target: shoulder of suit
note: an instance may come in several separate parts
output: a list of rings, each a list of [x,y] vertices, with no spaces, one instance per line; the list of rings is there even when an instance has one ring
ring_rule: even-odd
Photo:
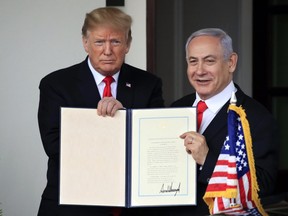
[[[236,96],[237,98],[237,106],[242,106],[246,113],[251,115],[254,116],[272,115],[270,111],[265,106],[255,99],[247,95],[238,87],[237,88]]]
[[[71,77],[80,71],[82,67],[85,67],[85,61],[83,61],[83,62],[75,64],[71,66],[64,68],[59,69],[48,74],[42,78],[42,80],[59,79],[64,78],[62,79],[67,79],[67,76]]]
[[[133,76],[134,74],[136,76],[152,77],[158,78],[158,76],[152,73],[142,69],[136,67],[128,64],[126,63],[124,63],[121,68],[121,71],[126,72],[131,72]]]
[[[190,94],[189,94],[178,99],[171,104],[171,107],[181,107],[192,106],[193,103],[196,97],[196,94],[194,93]]]

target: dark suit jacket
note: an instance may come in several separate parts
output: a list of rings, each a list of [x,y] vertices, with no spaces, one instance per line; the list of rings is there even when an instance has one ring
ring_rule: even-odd
[[[98,103],[101,98],[93,76],[88,66],[87,59],[86,60],[71,67],[59,70],[48,75],[41,80],[39,88],[40,90],[40,98],[38,114],[38,120],[41,137],[45,151],[49,158],[48,162],[47,181],[47,185],[42,196],[42,200],[48,200],[58,202],[59,192],[59,140],[60,107],[96,108]],[[164,102],[162,96],[162,83],[160,79],[152,74],[133,67],[127,64],[122,65],[120,72],[117,89],[117,99],[127,108],[141,108],[164,107]],[[97,211],[107,212],[105,208],[89,208],[92,215],[97,215]],[[67,214],[64,213],[60,215],[70,215],[76,209],[70,211],[68,206],[66,208]],[[81,215],[85,216],[85,209],[81,208]],[[51,211],[49,215],[57,215],[56,212]],[[52,209],[48,206],[46,204],[46,209]],[[40,206],[40,212],[43,212]]]
[[[256,173],[260,189],[260,196],[266,196],[273,193],[276,180],[278,165],[277,161],[278,157],[277,152],[278,145],[275,128],[275,123],[271,114],[260,104],[251,98],[244,94],[242,90],[236,85],[237,89],[236,95],[237,99],[237,106],[241,105],[245,110],[250,126],[253,145],[253,151],[255,159]],[[208,206],[204,203],[203,198],[209,179],[211,176],[220,152],[222,146],[227,135],[227,110],[229,105],[229,101],[226,103],[215,117],[204,132],[203,135],[206,139],[209,149],[208,155],[201,171],[198,168],[197,185],[197,206],[193,207],[181,207],[171,208],[170,215],[180,216],[181,215],[209,215]],[[174,102],[171,106],[176,107],[181,107],[192,106],[197,94],[194,93],[186,96]]]

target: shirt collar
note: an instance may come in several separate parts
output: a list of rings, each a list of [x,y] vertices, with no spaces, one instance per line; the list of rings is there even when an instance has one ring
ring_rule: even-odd
[[[97,86],[102,82],[105,77],[106,76],[104,76],[95,70],[91,63],[90,59],[88,57],[88,63],[89,69],[90,69],[92,73],[94,78],[97,85]],[[118,80],[120,71],[119,71],[112,76],[114,79],[116,84],[117,82],[118,84]]]
[[[232,80],[226,87],[226,88],[216,95],[206,100],[205,101],[206,104],[209,110],[211,110],[215,115],[223,106],[231,97],[233,91],[236,92],[237,90]],[[197,106],[197,104],[201,99],[197,92],[196,93],[196,99],[193,104],[193,106]]]

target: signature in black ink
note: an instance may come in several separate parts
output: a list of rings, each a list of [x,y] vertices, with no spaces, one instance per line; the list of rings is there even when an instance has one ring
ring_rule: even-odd
[[[160,193],[168,193],[175,192],[174,196],[176,196],[179,191],[180,193],[180,189],[181,183],[179,183],[178,188],[173,188],[173,182],[169,185],[165,186],[165,185],[163,182],[161,189],[160,188]]]

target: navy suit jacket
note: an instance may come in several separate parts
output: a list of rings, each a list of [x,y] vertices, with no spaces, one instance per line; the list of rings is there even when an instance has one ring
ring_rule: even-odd
[[[67,107],[90,108],[96,108],[98,103],[101,98],[93,76],[88,66],[87,58],[82,62],[75,65],[49,74],[41,80],[39,88],[40,90],[40,99],[38,113],[38,120],[41,137],[44,148],[48,158],[47,185],[42,196],[42,200],[52,200],[58,202],[59,194],[59,151],[60,147],[59,140],[60,134],[59,130],[60,124],[60,107]],[[149,108],[164,107],[164,102],[162,96],[162,83],[161,79],[147,72],[131,66],[127,64],[123,64],[120,71],[117,89],[117,98],[125,108]],[[85,215],[85,210],[81,209],[81,215]],[[71,215],[71,211],[67,210],[67,215]]]
[[[244,92],[236,84],[237,90],[236,94],[237,100],[237,106],[241,106],[245,109],[248,121],[250,125],[253,146],[253,150],[255,161],[256,173],[260,191],[259,195],[262,197],[270,195],[274,192],[274,187],[276,183],[276,179],[278,166],[278,153],[277,155],[278,143],[276,133],[275,122],[271,114],[259,103],[243,93]],[[169,215],[208,215],[209,213],[208,208],[202,198],[203,198],[209,180],[212,174],[222,146],[227,135],[227,112],[230,101],[228,101],[221,109],[203,133],[209,148],[209,151],[201,171],[200,171],[198,165],[197,182],[197,206],[193,207],[176,207],[171,210]],[[171,106],[176,107],[184,107],[191,106],[197,97],[195,93],[186,96],[174,102]]]

